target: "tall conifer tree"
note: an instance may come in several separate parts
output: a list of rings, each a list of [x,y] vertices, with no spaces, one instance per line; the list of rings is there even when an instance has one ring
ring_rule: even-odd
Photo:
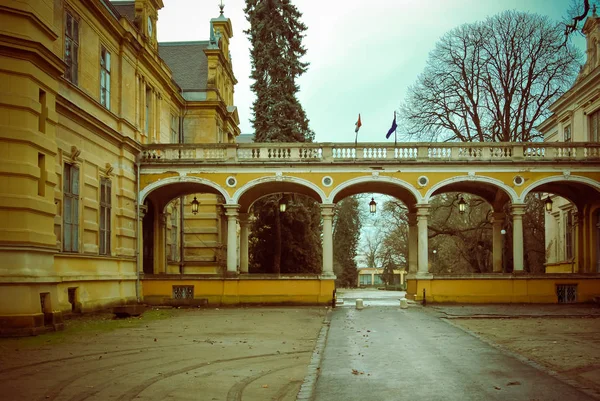
[[[307,70],[308,63],[300,61],[307,51],[302,44],[303,34],[307,28],[300,20],[302,15],[290,0],[246,0],[245,12],[251,28],[246,31],[251,43],[252,89],[257,95],[252,107],[255,142],[312,142],[315,133],[309,128],[309,121],[296,95],[299,89],[296,79]],[[251,253],[251,271],[269,273],[316,273],[320,271],[321,260],[320,231],[320,215],[318,205],[312,200],[299,195],[283,195],[283,199],[288,203],[288,210],[280,215],[278,204],[282,198],[281,194],[263,198],[254,204],[253,210],[256,220],[253,225],[250,245]]]
[[[256,142],[311,142],[314,138],[314,133],[309,127],[309,121],[296,95],[299,89],[296,79],[307,71],[308,63],[300,61],[307,51],[301,43],[307,28],[300,20],[302,15],[290,0],[246,0],[245,12],[251,28],[245,32],[249,36],[251,44],[251,77],[254,81],[251,87],[257,96],[252,108]]]

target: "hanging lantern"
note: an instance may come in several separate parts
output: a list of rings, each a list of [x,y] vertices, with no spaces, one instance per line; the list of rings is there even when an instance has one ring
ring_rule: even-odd
[[[462,196],[461,197],[458,203],[459,211],[462,215],[465,212],[466,208],[466,202]]]
[[[282,213],[286,212],[286,210],[287,206],[285,200],[282,198],[279,203],[279,211]]]
[[[199,202],[195,196],[194,195],[194,199],[191,202],[191,206],[192,214],[196,215],[198,213],[199,207],[200,202]]]
[[[545,210],[549,212],[551,212],[553,207],[553,201],[551,200],[549,195],[548,195],[545,201]]]
[[[369,203],[370,213],[376,213],[376,205],[377,205],[373,197],[372,199]]]

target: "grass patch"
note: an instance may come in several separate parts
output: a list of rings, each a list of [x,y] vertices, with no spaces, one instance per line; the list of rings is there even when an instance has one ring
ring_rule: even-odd
[[[172,309],[149,309],[140,316],[120,319],[116,319],[112,313],[97,313],[77,315],[71,317],[65,320],[65,326],[64,330],[46,333],[38,336],[18,338],[9,338],[0,340],[0,345],[22,348],[26,348],[60,344],[76,337],[87,336],[94,334],[104,333],[124,328],[134,328],[150,322],[167,319],[173,316],[176,311]]]

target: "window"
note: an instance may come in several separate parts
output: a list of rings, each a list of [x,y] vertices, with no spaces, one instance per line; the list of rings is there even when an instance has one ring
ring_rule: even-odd
[[[600,110],[597,110],[589,115],[589,134],[590,142],[600,142]]]
[[[79,240],[78,236],[79,224],[79,208],[78,204],[79,196],[79,169],[76,165],[65,164],[63,174],[63,201],[64,205],[63,214],[63,251],[68,252],[78,252],[79,248]]]
[[[571,142],[572,138],[571,131],[571,125],[568,125],[564,128],[563,132],[564,142]]]
[[[171,143],[179,143],[179,122],[177,117],[173,113],[171,116]]]
[[[99,253],[102,255],[110,255],[111,218],[111,181],[107,179],[103,178],[100,183],[100,234]]]
[[[145,134],[149,136],[150,127],[151,107],[151,97],[152,93],[150,88],[146,87],[146,93],[145,114]]]
[[[359,275],[360,279],[360,285],[371,285],[371,275],[369,274],[361,274]]]
[[[101,66],[100,87],[100,103],[108,109],[110,110],[110,84],[111,86],[110,73],[111,65],[110,58],[110,54],[103,46],[101,49]]]
[[[71,15],[68,11],[66,14],[65,41],[65,55],[64,60],[67,65],[65,73],[65,78],[77,86],[78,82],[78,58],[79,36],[78,20]]]
[[[574,257],[573,253],[574,227],[574,220],[573,211],[567,211],[565,219],[566,219],[565,224],[565,259],[570,261]]]
[[[38,196],[39,196],[45,197],[46,173],[45,163],[46,164],[45,158],[45,154],[41,153],[38,153],[38,167],[40,171],[40,175],[38,181]]]
[[[177,208],[173,207],[173,210],[171,214],[171,229],[170,233],[171,237],[170,250],[170,261],[176,261],[179,259],[178,256],[178,217]]]

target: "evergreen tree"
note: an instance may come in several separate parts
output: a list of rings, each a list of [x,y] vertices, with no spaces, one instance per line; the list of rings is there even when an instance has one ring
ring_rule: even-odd
[[[353,196],[344,199],[336,205],[336,214],[334,222],[333,242],[334,246],[333,252],[334,260],[334,271],[337,276],[336,283],[338,287],[356,287],[358,273],[355,259],[360,235],[361,223],[360,219],[359,204],[357,197]]]
[[[300,61],[307,51],[302,45],[303,33],[307,28],[300,20],[302,15],[290,0],[246,0],[245,12],[251,28],[244,32],[249,36],[251,44],[251,77],[254,81],[251,87],[256,95],[252,108],[254,118],[252,120],[256,142],[311,142],[314,138],[314,133],[309,127],[309,121],[296,95],[299,89],[295,80],[307,70],[308,63]]]
[[[301,14],[290,0],[246,0],[245,12],[251,28],[245,32],[251,41],[252,89],[257,95],[252,107],[255,142],[311,142],[315,137],[305,113],[296,96],[298,91],[297,78],[307,70],[308,64],[300,60],[306,51],[302,44],[303,34],[307,28],[300,20]],[[280,213],[277,205],[282,195],[273,195],[262,199],[253,205],[253,212],[256,217],[250,240],[251,271],[269,273],[318,273],[321,269],[321,242],[320,209],[313,199],[298,195],[283,195],[288,207],[286,213]]]

